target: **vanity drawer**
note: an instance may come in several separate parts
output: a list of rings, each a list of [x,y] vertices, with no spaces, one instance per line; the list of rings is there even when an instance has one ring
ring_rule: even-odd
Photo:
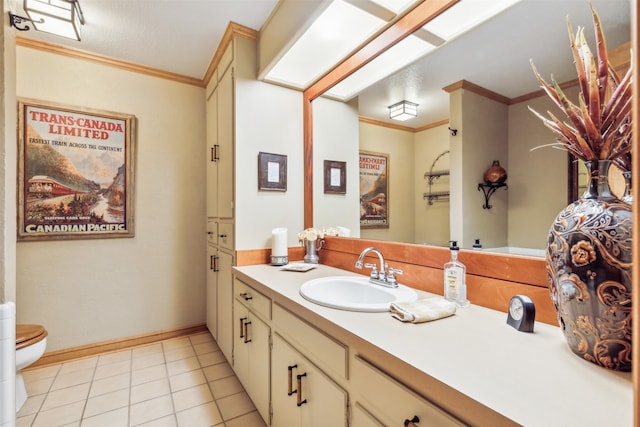
[[[348,379],[347,367],[348,363],[348,348],[309,324],[305,321],[274,302],[273,309],[273,321],[276,329],[280,330],[293,343],[299,348],[303,349],[315,363],[342,378]]]
[[[248,285],[234,277],[234,295],[250,310],[268,320],[271,319],[271,300]]]
[[[218,222],[218,245],[222,248],[230,250],[234,250],[234,224],[227,222]]]
[[[411,420],[415,415],[421,421],[415,425],[420,426],[459,427],[464,424],[414,392],[370,363],[356,355],[351,367],[351,378],[356,394],[355,401],[364,408],[364,412],[370,414],[371,418],[385,425],[394,426],[402,426],[406,420]],[[371,425],[365,423],[361,425]]]

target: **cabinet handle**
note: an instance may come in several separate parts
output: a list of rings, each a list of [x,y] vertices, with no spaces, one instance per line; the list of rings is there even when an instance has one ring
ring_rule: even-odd
[[[246,301],[252,300],[252,296],[246,292],[244,292],[239,295]]]
[[[214,271],[215,272],[219,272],[217,263],[218,257],[217,255],[211,255],[210,258],[210,269]]]
[[[240,325],[240,334],[239,338],[245,338],[244,327],[244,322],[247,318],[245,317],[243,317],[239,319]]]
[[[244,342],[245,344],[251,342],[251,339],[249,339],[248,332],[248,327],[251,323],[251,321],[248,321],[244,323],[245,329],[245,338]]]
[[[293,365],[291,365],[287,367],[288,371],[288,396],[290,396],[295,393],[298,391],[296,390],[292,390],[292,381],[293,383],[292,376],[293,376],[292,372],[294,368],[297,368],[297,364]]]
[[[405,419],[404,424],[405,427],[419,427],[415,424],[420,422],[419,418],[416,414],[411,420],[407,419]]]
[[[211,161],[213,162],[217,162],[218,159],[219,161],[218,152],[219,144],[214,144],[212,148],[211,146]]]
[[[211,231],[208,231],[207,234],[210,235],[215,234]]]
[[[306,399],[302,400],[302,378],[307,376],[306,372],[302,374],[298,374],[297,377],[297,406],[299,407],[308,402]]]
[[[224,239],[228,236],[225,234],[221,234],[217,236],[220,237],[218,238]]]

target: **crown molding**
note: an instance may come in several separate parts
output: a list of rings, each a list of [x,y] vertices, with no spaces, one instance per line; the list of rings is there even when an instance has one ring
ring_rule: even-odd
[[[205,87],[203,80],[161,70],[154,68],[141,65],[96,54],[81,50],[23,37],[18,35],[16,38],[16,45],[69,57],[88,61],[129,71],[165,79],[196,86]]]

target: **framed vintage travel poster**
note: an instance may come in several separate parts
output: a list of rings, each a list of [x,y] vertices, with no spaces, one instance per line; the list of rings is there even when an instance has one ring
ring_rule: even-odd
[[[360,151],[359,161],[360,213],[360,228],[389,228],[389,196],[388,191],[389,158],[388,154]]]
[[[18,240],[80,239],[126,237],[134,237],[134,215],[133,208],[134,178],[135,116],[32,100],[20,99],[18,105]]]

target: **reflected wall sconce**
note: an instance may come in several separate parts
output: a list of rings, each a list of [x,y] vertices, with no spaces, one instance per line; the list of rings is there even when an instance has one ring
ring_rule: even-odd
[[[27,31],[32,28],[25,23],[30,22],[36,30],[80,41],[80,28],[84,23],[84,17],[78,0],[24,0],[24,9],[28,17],[27,18],[9,13],[10,25],[20,31]]]
[[[389,106],[389,117],[394,120],[403,121],[413,118],[417,117],[417,110],[418,104],[404,100]]]

